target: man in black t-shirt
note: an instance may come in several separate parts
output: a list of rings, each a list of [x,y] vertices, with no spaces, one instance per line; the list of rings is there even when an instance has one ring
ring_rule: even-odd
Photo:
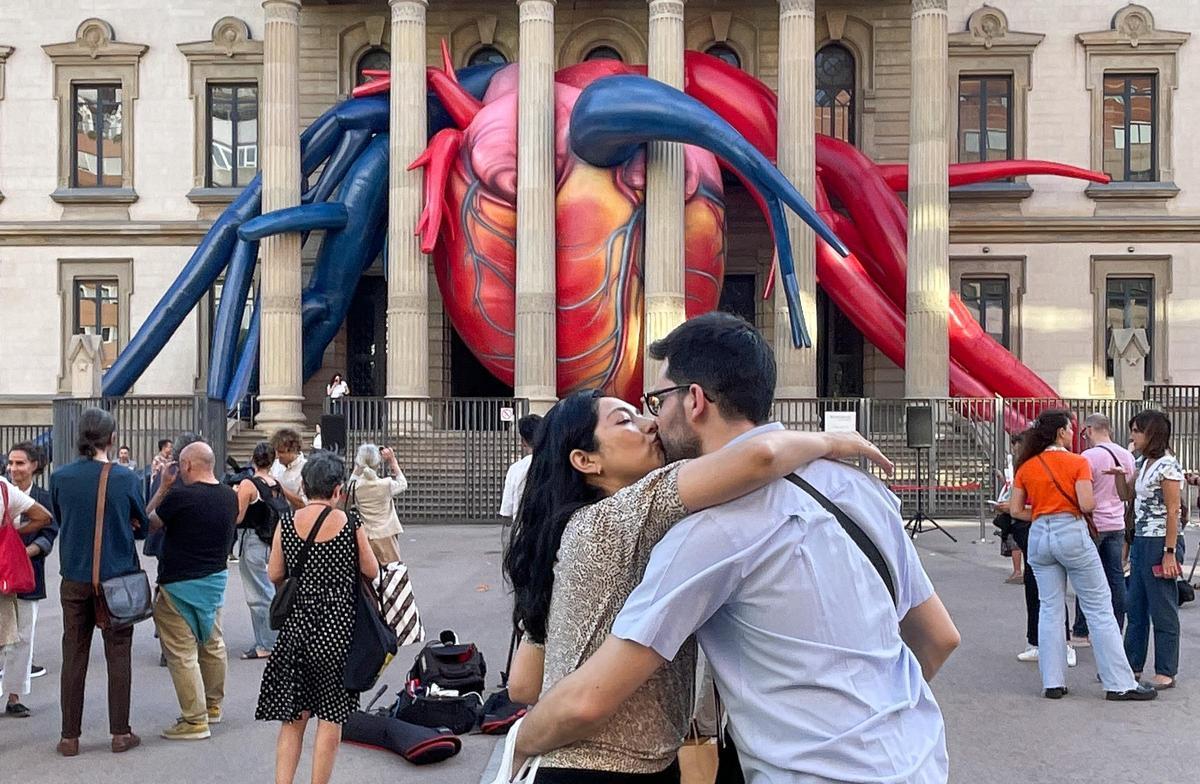
[[[210,738],[210,724],[220,722],[227,661],[220,620],[227,580],[227,558],[238,512],[236,492],[216,479],[214,453],[202,440],[186,447],[179,453],[179,472],[163,471],[162,486],[151,503],[151,529],[165,528],[153,616],[181,708],[182,718],[162,732],[162,737],[173,740]]]

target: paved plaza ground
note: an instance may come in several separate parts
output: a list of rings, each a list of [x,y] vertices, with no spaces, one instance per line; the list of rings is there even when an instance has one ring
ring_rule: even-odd
[[[1196,782],[1200,728],[1200,680],[1192,678],[1200,661],[1200,612],[1192,605],[1183,610],[1182,674],[1177,688],[1150,704],[1105,703],[1090,649],[1080,651],[1078,668],[1069,671],[1070,697],[1056,703],[1041,699],[1036,667],[1014,659],[1024,644],[1023,589],[1002,584],[1008,568],[994,539],[985,546],[969,542],[979,536],[977,523],[951,525],[960,541],[956,545],[935,531],[917,539],[924,563],[963,634],[963,644],[934,683],[934,690],[946,716],[953,781],[969,784],[1022,784],[1026,782]],[[158,734],[179,712],[167,672],[157,666],[158,650],[149,622],[137,627],[134,647],[133,726],[144,746],[121,756],[109,752],[104,694],[104,662],[99,639],[93,645],[81,756],[68,760],[57,756],[61,614],[55,599],[42,602],[35,660],[50,670],[26,701],[35,716],[26,720],[0,719],[0,782],[25,784],[166,782],[206,784],[272,781],[275,726],[252,720],[263,663],[230,660],[224,723],[214,727],[212,740],[191,742],[165,741]],[[425,526],[410,526],[401,539],[429,632],[448,627],[481,644],[489,663],[489,681],[496,681],[507,651],[509,606],[501,580],[497,526]],[[339,755],[333,781],[363,784],[401,781],[476,784],[487,767],[497,739],[475,734],[465,738],[461,755],[438,765],[417,768],[388,753],[344,745]],[[250,625],[236,568],[232,572],[223,625],[231,654],[250,645]],[[404,649],[382,679],[398,689],[416,648]],[[308,781],[309,760],[306,754],[296,781]],[[57,577],[49,587],[57,596]]]

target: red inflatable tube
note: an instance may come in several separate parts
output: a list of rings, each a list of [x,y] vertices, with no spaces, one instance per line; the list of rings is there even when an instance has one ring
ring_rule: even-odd
[[[949,185],[953,187],[997,180],[1016,176],[1037,175],[1058,176],[1108,184],[1112,178],[1103,173],[1051,161],[1023,159],[1001,161],[949,164]],[[889,187],[898,192],[907,191],[908,179],[908,167],[904,164],[885,164],[878,167]]]

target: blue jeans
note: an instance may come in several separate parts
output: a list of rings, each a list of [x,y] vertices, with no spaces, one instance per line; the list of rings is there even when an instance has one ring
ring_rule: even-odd
[[[1154,633],[1156,674],[1174,678],[1178,670],[1180,627],[1178,611],[1178,591],[1175,581],[1152,576],[1152,566],[1161,563],[1164,555],[1165,537],[1151,537],[1135,536],[1130,549],[1130,577],[1127,626],[1125,640],[1125,651],[1133,671],[1141,672],[1145,666],[1151,625]],[[1177,544],[1176,558],[1182,562],[1182,537]]]
[[[1123,569],[1123,552],[1125,531],[1102,532],[1096,546],[1107,579],[1112,601],[1112,610],[1117,622],[1119,629],[1124,627],[1125,620],[1126,588]],[[1089,637],[1089,631],[1087,619],[1077,598],[1075,612],[1075,621],[1072,634],[1077,637]]]
[[[243,588],[251,617],[256,647],[268,651],[273,649],[279,632],[270,629],[269,618],[269,608],[275,594],[275,587],[268,578],[267,567],[269,548],[252,530],[243,530],[238,532],[240,537],[240,551],[239,570],[241,575]]]
[[[1029,537],[1029,562],[1035,573],[1041,601],[1039,625],[1039,664],[1044,688],[1066,687],[1066,639],[1056,631],[1065,623],[1065,601],[1067,578],[1071,581],[1086,616],[1091,619],[1091,638],[1100,677],[1106,690],[1120,692],[1132,689],[1137,685],[1123,650],[1120,632],[1111,609],[1111,597],[1099,555],[1083,519],[1067,513],[1057,513],[1039,517],[1032,526]]]

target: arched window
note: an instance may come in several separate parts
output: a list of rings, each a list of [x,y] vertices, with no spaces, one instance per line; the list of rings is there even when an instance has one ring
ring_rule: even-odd
[[[724,43],[716,43],[706,49],[705,53],[718,58],[728,64],[740,69],[742,65],[741,59],[737,52],[731,47]]]
[[[610,60],[623,61],[623,57],[615,48],[605,45],[599,45],[589,50],[583,59],[586,61],[597,60]]]
[[[854,107],[855,103],[855,76],[856,72],[854,56],[844,45],[830,43],[817,52],[815,60],[815,98],[816,132],[837,138],[852,144],[856,143]]]
[[[506,64],[509,62],[507,57],[499,50],[491,46],[483,46],[475,51],[468,59],[467,66],[475,66],[489,64]]]
[[[355,66],[355,85],[361,85],[370,80],[364,75],[364,71],[371,70],[390,70],[390,54],[388,50],[381,47],[374,47],[361,54]]]

